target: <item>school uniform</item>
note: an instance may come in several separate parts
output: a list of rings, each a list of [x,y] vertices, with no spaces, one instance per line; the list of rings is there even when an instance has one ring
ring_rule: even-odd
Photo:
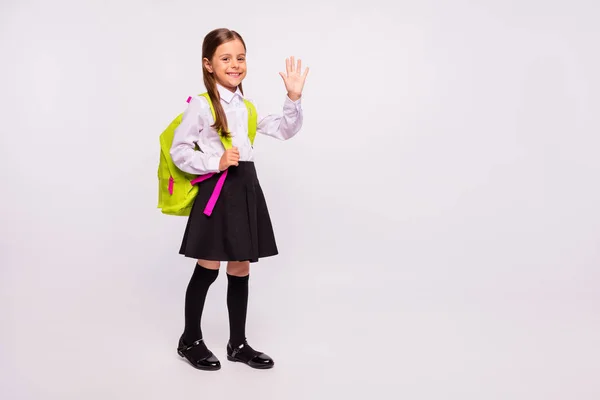
[[[248,135],[248,111],[243,101],[244,96],[239,89],[234,93],[217,84],[221,104],[225,112],[233,146],[238,148],[240,155],[239,166],[230,166],[211,215],[207,215],[203,212],[212,195],[223,172],[219,171],[219,165],[224,149],[218,132],[211,126],[214,122],[208,101],[202,96],[192,97],[175,132],[170,154],[175,165],[182,171],[197,175],[215,173],[210,178],[199,183],[199,190],[188,219],[179,254],[192,258],[222,261],[245,261],[256,262],[261,258],[276,255],[278,251],[267,204],[258,179],[254,163],[254,150]],[[281,140],[288,140],[299,132],[303,119],[301,100],[293,101],[286,96],[283,106],[283,113],[262,115],[258,108],[257,132]]]

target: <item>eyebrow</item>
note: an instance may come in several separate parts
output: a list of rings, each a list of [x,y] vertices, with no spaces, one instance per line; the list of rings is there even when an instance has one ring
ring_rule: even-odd
[[[231,54],[227,53],[226,54],[222,54],[218,57],[227,56],[231,56]],[[237,56],[243,56],[247,55],[244,53],[242,53]]]

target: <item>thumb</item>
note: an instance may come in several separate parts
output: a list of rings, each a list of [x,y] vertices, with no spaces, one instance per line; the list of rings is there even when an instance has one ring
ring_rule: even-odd
[[[279,72],[279,74],[282,78],[285,83],[286,78],[284,74],[281,72]]]

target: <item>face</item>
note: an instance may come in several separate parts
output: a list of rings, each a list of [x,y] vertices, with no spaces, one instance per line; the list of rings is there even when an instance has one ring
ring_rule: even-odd
[[[246,75],[246,56],[244,46],[240,40],[236,39],[222,44],[217,48],[211,60],[204,58],[204,64],[206,68],[210,73],[214,74],[217,82],[229,90],[234,92],[245,77]]]

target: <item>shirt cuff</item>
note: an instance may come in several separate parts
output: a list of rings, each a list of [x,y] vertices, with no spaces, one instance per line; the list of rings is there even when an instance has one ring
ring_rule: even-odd
[[[301,108],[301,103],[302,97],[295,101],[291,100],[289,96],[286,93],[285,100],[285,106],[289,106],[293,107],[298,110]]]
[[[210,171],[210,172],[219,173],[220,171],[219,167],[220,161],[220,157],[218,156],[213,156],[215,157],[210,157],[208,161],[208,167]]]

